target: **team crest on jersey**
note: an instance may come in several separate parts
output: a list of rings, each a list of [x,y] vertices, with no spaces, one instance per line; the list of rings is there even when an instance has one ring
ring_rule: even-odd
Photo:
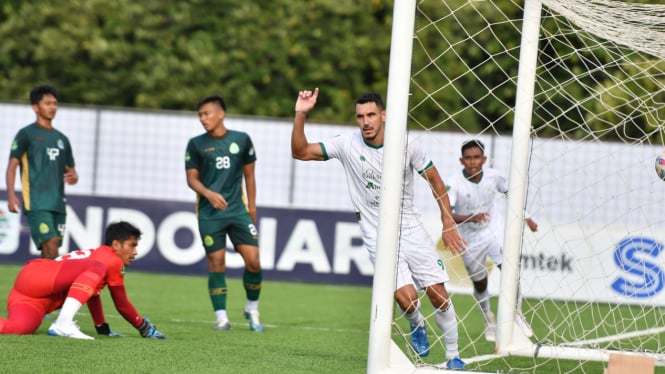
[[[59,149],[63,149],[65,148],[64,143],[61,139],[58,139],[57,144],[57,145]]]
[[[240,149],[237,143],[233,142],[229,147],[229,151],[231,154],[235,154],[239,153]]]
[[[49,232],[49,228],[47,224],[45,223],[40,223],[39,228],[39,232],[42,234],[47,234]]]
[[[211,236],[207,235],[204,238],[204,245],[208,247],[212,246],[214,244],[214,240]]]
[[[365,158],[362,154],[360,157],[360,161],[363,161],[364,163],[365,159]]]

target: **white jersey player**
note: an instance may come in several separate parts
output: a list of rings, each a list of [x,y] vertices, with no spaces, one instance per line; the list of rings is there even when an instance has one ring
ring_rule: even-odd
[[[442,239],[447,246],[459,254],[465,250],[464,240],[456,228],[443,182],[436,168],[423,150],[412,141],[407,147],[404,173],[402,211],[395,297],[398,304],[410,324],[412,346],[417,354],[424,357],[429,354],[430,347],[426,332],[424,317],[421,313],[417,289],[425,290],[435,310],[435,320],[442,332],[446,347],[447,367],[453,369],[464,369],[464,362],[459,358],[457,321],[453,306],[444,284],[449,279],[445,268],[413,205],[414,172],[418,173],[429,182],[441,212],[443,222]],[[341,162],[345,170],[348,188],[352,202],[358,214],[363,239],[372,259],[375,259],[382,176],[384,130],[386,114],[385,107],[380,96],[374,93],[365,94],[356,99],[355,116],[360,131],[336,137],[325,142],[309,143],[304,132],[305,116],[315,105],[319,93],[318,88],[313,91],[301,91],[296,102],[294,123],[291,140],[292,155],[295,159],[324,161],[335,157]]]
[[[463,261],[474,286],[474,296],[477,301],[485,322],[485,336],[488,341],[494,341],[496,332],[496,321],[490,307],[488,287],[488,278],[487,257],[500,268],[502,260],[502,240],[496,223],[498,222],[495,211],[495,202],[509,192],[505,178],[493,169],[482,169],[487,158],[484,154],[484,144],[478,140],[469,140],[462,145],[462,155],[460,161],[464,167],[462,171],[446,178],[448,193],[453,212],[453,216],[463,237],[467,243],[467,250],[462,255]],[[534,333],[519,311],[521,302],[518,291],[518,311],[516,320],[527,337]],[[537,225],[531,218],[527,218],[527,223],[532,231],[537,231]]]

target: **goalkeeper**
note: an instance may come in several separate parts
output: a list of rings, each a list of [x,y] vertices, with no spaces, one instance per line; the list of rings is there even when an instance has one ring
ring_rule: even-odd
[[[95,338],[83,333],[73,319],[83,304],[87,303],[98,334],[110,336],[122,336],[113,332],[105,319],[100,294],[101,290],[108,284],[111,296],[117,310],[130,324],[136,328],[142,337],[161,339],[167,338],[146,318],[141,316],[128,299],[123,279],[124,267],[130,264],[137,254],[137,247],[142,231],[127,222],[117,222],[109,225],[105,231],[105,244],[95,249],[74,251],[52,260],[48,259],[37,259],[29,261],[18,274],[13,287],[10,291],[7,304],[8,319],[0,318],[0,334],[32,334],[38,329],[45,315],[60,308],[59,316],[48,329],[48,335],[91,340]]]

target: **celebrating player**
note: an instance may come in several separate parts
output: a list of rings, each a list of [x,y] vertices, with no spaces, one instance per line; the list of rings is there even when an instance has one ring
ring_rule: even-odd
[[[243,257],[245,265],[243,280],[247,300],[244,313],[252,331],[262,332],[264,328],[259,319],[258,303],[262,282],[262,273],[259,256],[258,235],[256,227],[256,186],[254,173],[256,157],[251,139],[246,133],[227,129],[224,123],[226,108],[225,100],[219,94],[203,98],[198,104],[199,118],[206,132],[189,140],[186,150],[185,166],[188,186],[198,194],[196,207],[200,235],[206,252],[208,267],[208,284],[212,305],[217,318],[216,330],[227,330],[231,327],[226,309],[227,295],[225,254],[227,233],[237,252]],[[243,192],[243,176],[246,195]]]
[[[496,341],[496,324],[495,317],[491,310],[489,302],[487,257],[500,268],[502,260],[502,250],[500,238],[496,235],[497,229],[492,223],[492,214],[494,210],[494,203],[499,196],[507,194],[508,190],[506,179],[493,169],[482,169],[487,158],[484,154],[485,147],[482,142],[476,139],[467,141],[462,145],[460,162],[464,166],[463,170],[446,179],[448,183],[447,187],[455,221],[459,225],[459,229],[467,244],[467,251],[463,253],[462,258],[468,273],[472,280],[474,289],[473,294],[477,302],[485,323],[485,336],[487,341]],[[521,298],[518,291],[516,321],[527,337],[533,336],[532,329],[521,314]],[[537,225],[531,218],[527,217],[526,222],[531,231],[537,231]]]
[[[82,333],[73,319],[83,304],[87,303],[98,334],[111,336],[118,335],[112,332],[104,316],[100,292],[107,284],[116,309],[123,317],[138,330],[142,337],[161,339],[165,338],[148,319],[141,316],[128,299],[124,283],[124,267],[130,264],[137,254],[137,247],[141,234],[141,230],[126,222],[117,222],[109,225],[106,230],[104,244],[97,249],[75,251],[59,257],[54,260],[44,259],[37,259],[29,261],[18,274],[8,298],[8,319],[0,319],[0,334],[30,334],[35,332],[40,325],[45,315],[61,307],[58,317],[48,330],[48,335],[91,340],[95,338]]]
[[[31,236],[43,258],[57,258],[65,229],[66,215],[64,189],[64,183],[72,185],[78,183],[78,176],[75,168],[72,148],[68,139],[65,135],[53,127],[52,123],[58,108],[56,88],[43,84],[34,88],[30,93],[32,108],[37,117],[36,122],[19,130],[12,143],[6,174],[6,183],[9,212],[18,213],[20,209],[20,202],[15,191],[16,169],[21,164],[21,172],[23,207],[30,229]]]
[[[459,358],[457,321],[452,301],[445,287],[448,276],[444,266],[413,205],[414,170],[428,181],[439,207],[443,224],[442,238],[445,244],[457,252],[464,252],[465,244],[454,224],[444,184],[436,168],[423,149],[411,141],[406,148],[406,166],[404,170],[404,182],[395,299],[410,324],[412,345],[417,354],[424,357],[429,354],[430,346],[416,288],[425,290],[435,310],[435,319],[444,336],[448,369],[464,369],[464,362]],[[341,162],[345,170],[350,197],[358,215],[364,243],[369,252],[371,259],[375,262],[383,155],[384,130],[386,115],[385,107],[380,96],[374,93],[364,94],[357,99],[355,106],[355,115],[360,131],[342,135],[321,143],[308,143],[304,130],[306,115],[315,106],[319,92],[318,88],[313,91],[300,91],[295,106],[295,116],[291,139],[292,156],[297,159],[323,161],[336,158]]]

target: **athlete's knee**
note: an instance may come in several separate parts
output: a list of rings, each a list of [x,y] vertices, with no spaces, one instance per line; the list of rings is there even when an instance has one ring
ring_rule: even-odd
[[[59,253],[58,254],[59,246],[60,242],[58,237],[52,237],[42,243],[41,248],[41,258],[52,259],[58,257]]]

